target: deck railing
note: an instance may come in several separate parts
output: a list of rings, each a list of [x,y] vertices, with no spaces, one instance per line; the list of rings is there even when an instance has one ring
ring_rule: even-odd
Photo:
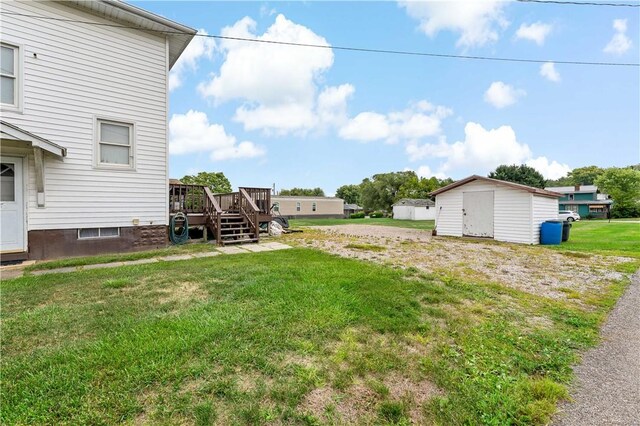
[[[203,213],[205,206],[205,196],[204,187],[200,185],[178,184],[171,184],[169,192],[169,207],[170,213],[180,212],[189,213]]]
[[[221,222],[222,210],[219,204],[211,190],[207,187],[204,187],[205,199],[205,214],[210,227],[214,229],[216,234],[216,241],[221,241]]]
[[[260,214],[270,214],[271,206],[271,188],[259,188],[241,187],[240,190],[244,190],[252,200],[259,210]]]
[[[239,188],[239,206],[240,214],[246,219],[253,231],[256,236],[259,234],[259,216],[260,210],[257,206],[244,188]]]

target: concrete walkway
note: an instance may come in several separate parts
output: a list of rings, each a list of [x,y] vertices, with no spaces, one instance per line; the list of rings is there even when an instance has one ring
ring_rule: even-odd
[[[288,249],[292,246],[277,242],[267,242],[265,243],[220,247],[216,247],[209,251],[205,252],[187,253],[168,256],[126,261],[86,265],[74,267],[67,267],[52,269],[31,271],[30,275],[41,275],[59,273],[64,273],[87,270],[146,264],[160,262],[167,262],[194,259],[224,255],[271,251]],[[3,280],[22,276],[23,270],[14,266],[10,269],[0,271]]]
[[[618,302],[601,331],[602,343],[597,347],[587,351],[584,355],[582,364],[575,368],[576,384],[572,393],[573,403],[565,403],[560,408],[554,424],[559,426],[616,425],[632,426],[640,424],[640,270],[633,276],[631,285]]]

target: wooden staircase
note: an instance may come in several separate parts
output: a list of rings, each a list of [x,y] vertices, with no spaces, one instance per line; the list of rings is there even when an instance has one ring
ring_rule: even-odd
[[[257,242],[259,241],[259,237],[251,227],[250,223],[239,213],[226,212],[221,215],[220,232],[221,237],[220,241],[220,245],[238,244]]]
[[[251,243],[259,241],[260,223],[271,221],[270,206],[270,188],[240,188],[238,192],[219,194],[215,194],[207,187],[199,185],[172,184],[170,186],[170,214],[181,212],[186,214],[189,221],[189,226],[203,226],[206,231],[203,238],[207,239],[207,232],[211,232],[215,237],[215,241],[220,245]]]

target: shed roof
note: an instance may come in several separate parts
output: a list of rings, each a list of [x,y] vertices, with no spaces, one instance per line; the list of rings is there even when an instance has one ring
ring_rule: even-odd
[[[566,200],[560,201],[560,204],[567,205],[602,205],[613,204],[613,200],[609,199],[601,199],[599,200]]]
[[[163,33],[168,38],[169,44],[169,69],[173,66],[197,32],[198,31],[190,27],[171,20],[120,0],[101,0],[97,1],[75,0],[65,1],[64,4],[86,11],[109,20],[117,22],[145,31],[145,30],[158,33]]]
[[[363,210],[363,207],[359,206],[356,204],[344,204],[344,209],[347,210]]]
[[[404,198],[396,202],[393,206],[406,206],[423,207],[427,207],[427,206],[431,207],[436,206],[434,202],[428,199],[414,199]]]
[[[552,198],[558,198],[562,197],[562,194],[542,189],[520,184],[486,177],[477,175],[473,175],[455,182],[430,193],[430,195],[434,196],[459,187],[474,181],[481,181],[525,191],[537,195]]]

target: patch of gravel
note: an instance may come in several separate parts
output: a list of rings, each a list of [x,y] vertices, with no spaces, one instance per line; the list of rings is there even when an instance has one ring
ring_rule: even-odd
[[[585,353],[581,365],[575,367],[576,384],[572,393],[573,403],[564,403],[560,408],[554,424],[558,426],[619,425],[631,426],[640,424],[640,270],[633,276],[631,284],[624,295],[620,298],[601,331],[602,344]]]
[[[597,292],[610,281],[620,279],[627,275],[612,270],[612,265],[631,260],[623,257],[591,255],[572,256],[541,247],[457,238],[433,237],[430,231],[391,227],[364,225],[336,225],[338,226],[309,227],[305,232],[287,235],[287,240],[292,243],[323,250],[340,256],[365,260],[402,268],[414,267],[428,273],[450,273],[471,279],[501,283],[513,288],[534,294],[557,299],[564,299],[573,292]],[[385,247],[382,251],[355,249],[346,246],[353,243],[370,244]]]

